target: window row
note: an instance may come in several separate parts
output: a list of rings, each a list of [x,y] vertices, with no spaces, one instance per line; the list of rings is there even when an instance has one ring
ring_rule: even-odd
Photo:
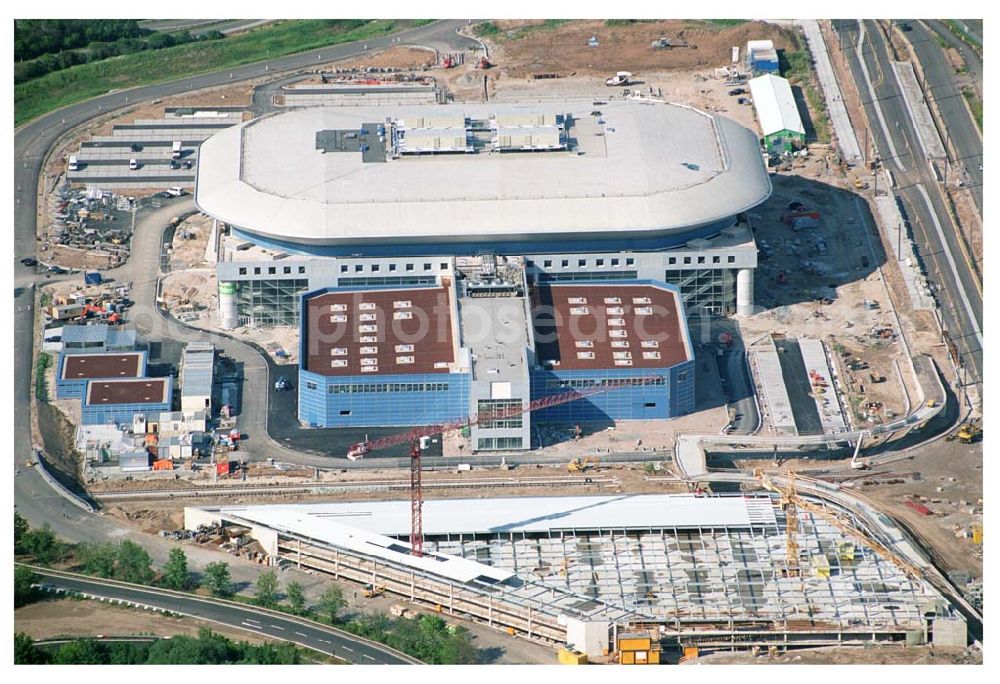
[[[278,275],[278,269],[275,265],[270,267],[266,267],[266,273],[269,275]],[[291,266],[283,266],[281,269],[281,274],[286,275],[290,275],[293,271]],[[248,267],[238,267],[238,275],[248,275]],[[262,267],[258,266],[253,268],[253,275],[262,275]],[[297,274],[305,274],[306,270],[305,266],[297,266]]]
[[[350,264],[340,264],[340,273],[347,273],[352,271],[356,273],[368,272],[375,273],[381,272],[383,264],[375,263],[369,264],[355,263],[352,269]],[[417,270],[418,264],[410,263],[402,264],[404,272],[412,272]],[[397,272],[398,265],[394,263],[385,264],[387,272]],[[430,262],[425,262],[421,265],[423,271],[431,271],[434,265]],[[442,271],[448,270],[448,262],[440,262],[438,268]]]
[[[379,393],[419,392],[442,391],[448,391],[451,383],[384,383],[362,384],[340,384],[328,386],[328,394],[356,394]]]

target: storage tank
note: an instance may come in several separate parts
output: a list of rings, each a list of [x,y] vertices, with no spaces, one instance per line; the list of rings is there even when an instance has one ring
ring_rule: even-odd
[[[224,329],[232,329],[236,327],[238,323],[238,311],[236,295],[237,291],[237,284],[230,281],[221,281],[219,284],[219,306],[220,326]]]

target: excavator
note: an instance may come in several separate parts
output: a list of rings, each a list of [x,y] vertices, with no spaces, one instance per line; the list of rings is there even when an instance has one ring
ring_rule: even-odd
[[[597,467],[601,461],[596,457],[586,457],[582,459],[572,459],[567,465],[567,469],[569,473],[585,472]]]

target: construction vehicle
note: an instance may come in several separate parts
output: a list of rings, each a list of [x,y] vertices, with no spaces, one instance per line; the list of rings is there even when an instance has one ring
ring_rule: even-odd
[[[480,58],[480,60],[476,63],[475,68],[484,70],[488,69],[493,66],[486,56]]]
[[[597,457],[586,457],[582,459],[572,459],[567,465],[567,469],[569,473],[585,472],[597,467],[600,461]]]
[[[970,444],[978,440],[982,434],[982,428],[974,421],[969,421],[961,425],[957,431],[956,435],[960,442],[964,444]]]
[[[624,71],[620,71],[614,76],[606,79],[605,84],[608,86],[627,86],[632,84],[632,73]]]
[[[853,182],[854,188],[860,190],[868,190],[868,184],[859,178],[855,178]]]
[[[371,583],[364,585],[362,593],[364,598],[372,598],[383,595],[386,591],[385,587],[381,585],[375,585]]]

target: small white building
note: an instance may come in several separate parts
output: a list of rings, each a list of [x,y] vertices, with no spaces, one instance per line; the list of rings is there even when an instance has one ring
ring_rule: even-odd
[[[780,152],[790,151],[795,143],[803,143],[805,139],[805,130],[788,80],[768,74],[750,80],[748,83],[766,147],[770,150]]]
[[[181,410],[186,413],[198,411],[211,412],[212,406],[212,392],[214,373],[214,366],[215,350],[214,345],[205,343],[189,343],[184,350],[181,366]]]

